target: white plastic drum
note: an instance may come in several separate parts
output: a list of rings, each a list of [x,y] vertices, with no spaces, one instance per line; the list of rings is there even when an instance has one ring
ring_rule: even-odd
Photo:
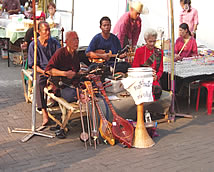
[[[151,67],[138,67],[136,68],[129,68],[128,71],[128,77],[131,78],[135,79],[139,78],[143,78],[152,77],[153,72]]]
[[[144,102],[149,102],[153,101],[152,89],[153,79],[153,75],[152,77],[153,72],[151,67],[139,67],[137,68],[129,68],[128,71],[128,77],[123,80],[122,81],[123,84],[125,89],[130,93],[134,100],[136,105],[140,104]]]

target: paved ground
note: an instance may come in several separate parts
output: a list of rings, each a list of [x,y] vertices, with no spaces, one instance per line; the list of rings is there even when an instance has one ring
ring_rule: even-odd
[[[123,171],[174,172],[191,172],[204,171],[209,172],[214,171],[214,149],[213,145],[214,139],[214,115],[207,116],[204,103],[197,114],[192,105],[190,113],[194,115],[194,119],[180,118],[176,118],[176,122],[172,123],[165,123],[159,124],[157,131],[161,136],[154,138],[155,146],[147,149],[124,148],[119,145],[111,146],[100,143],[95,151],[93,147],[89,147],[87,152],[84,148],[84,144],[79,139],[79,133],[81,132],[80,121],[74,121],[70,123],[71,130],[66,139],[62,139],[54,138],[52,139],[39,136],[35,136],[26,143],[20,142],[24,135],[19,133],[8,133],[8,127],[17,128],[31,128],[31,104],[25,103],[21,81],[20,72],[20,67],[15,66],[7,67],[7,62],[1,59],[0,62],[0,172],[7,171],[9,172],[42,171],[114,171],[118,172]],[[37,127],[41,122],[41,115],[37,113]],[[183,108],[180,110],[184,111],[187,110]]]

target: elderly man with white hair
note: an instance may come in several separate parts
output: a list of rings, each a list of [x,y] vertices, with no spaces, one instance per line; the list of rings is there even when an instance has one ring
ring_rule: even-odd
[[[159,81],[163,73],[163,51],[160,49],[155,47],[156,40],[157,38],[157,34],[156,30],[152,29],[147,29],[144,34],[144,40],[145,38],[146,45],[143,46],[137,49],[135,54],[134,59],[132,66],[133,67],[152,67],[153,69],[153,79],[154,97],[156,101],[159,97],[160,97],[161,93],[161,89]],[[159,92],[160,90],[160,93],[155,94],[157,93],[155,92]]]
[[[76,51],[79,45],[79,39],[77,33],[74,31],[68,31],[66,34],[66,38],[65,43],[66,41],[66,46],[61,48],[57,50],[50,60],[47,66],[45,71],[48,75],[62,77],[70,79],[71,83],[71,85],[75,86],[79,83],[79,79],[75,77],[78,72],[79,72],[80,68],[80,64],[78,52]],[[77,89],[68,87],[66,83],[60,91],[60,96],[64,98],[65,100],[69,102],[73,102],[77,100],[76,91],[76,90]]]

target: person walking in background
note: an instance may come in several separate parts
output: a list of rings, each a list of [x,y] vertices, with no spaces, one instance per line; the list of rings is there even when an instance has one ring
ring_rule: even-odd
[[[196,37],[196,33],[197,27],[199,23],[198,18],[198,11],[194,8],[192,8],[191,4],[191,0],[180,0],[180,4],[183,10],[181,11],[180,16],[180,24],[184,23],[188,24],[189,28],[190,31],[192,36],[194,36],[195,39]]]
[[[127,45],[129,45],[133,47],[137,45],[138,40],[141,30],[141,21],[140,14],[143,13],[143,5],[141,2],[137,1],[133,1],[130,5],[130,11],[121,16],[121,17],[117,22],[113,30],[113,33],[117,36],[120,41],[121,46],[122,48],[126,46]]]

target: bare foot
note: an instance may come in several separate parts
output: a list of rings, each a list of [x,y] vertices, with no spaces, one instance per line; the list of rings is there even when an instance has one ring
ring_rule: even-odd
[[[43,119],[42,127],[43,126],[45,126],[48,122],[48,114],[46,110],[47,109],[42,109]]]

